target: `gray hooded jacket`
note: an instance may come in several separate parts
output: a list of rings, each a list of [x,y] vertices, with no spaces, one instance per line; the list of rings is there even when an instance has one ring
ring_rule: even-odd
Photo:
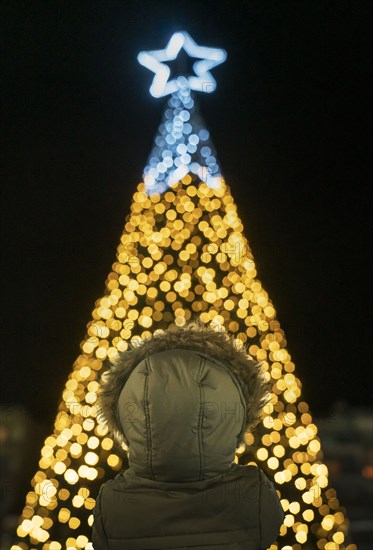
[[[106,378],[99,401],[99,408],[116,440],[127,443],[129,468],[101,486],[94,511],[93,538],[94,550],[186,549],[205,550],[265,550],[276,538],[285,516],[273,485],[258,466],[234,464],[235,451],[241,443],[244,432],[258,422],[268,388],[259,374],[258,365],[249,359],[242,350],[237,350],[224,334],[188,328],[162,334],[123,354]]]

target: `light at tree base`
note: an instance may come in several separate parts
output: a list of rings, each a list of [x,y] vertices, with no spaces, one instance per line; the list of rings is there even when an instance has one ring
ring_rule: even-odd
[[[255,264],[234,200],[221,172],[213,145],[184,80],[179,90],[170,96],[142,181],[138,184],[117,250],[116,259],[107,278],[104,295],[96,301],[81,348],[65,386],[52,434],[45,438],[37,471],[31,482],[17,532],[18,540],[11,550],[53,550],[92,549],[91,536],[95,498],[102,483],[128,466],[126,448],[120,449],[107,434],[107,428],[98,421],[95,403],[105,360],[113,361],[135,338],[146,338],[156,331],[183,325],[193,318],[233,333],[238,343],[248,343],[250,355],[263,363],[262,369],[272,385],[271,403],[265,408],[262,421],[254,432],[245,434],[245,443],[236,452],[235,462],[242,464],[256,463],[274,481],[286,516],[276,543],[271,545],[271,550],[356,550],[356,545],[345,543],[348,521],[334,489],[329,487],[327,466],[322,462],[323,456],[317,431],[307,404],[302,398],[301,385],[273,304],[258,278]],[[175,172],[182,166],[184,175],[175,181]]]

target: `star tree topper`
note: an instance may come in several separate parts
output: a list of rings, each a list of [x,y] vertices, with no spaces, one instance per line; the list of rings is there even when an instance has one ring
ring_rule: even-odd
[[[183,31],[174,33],[164,50],[144,51],[140,52],[137,57],[139,63],[150,70],[155,73],[153,81],[149,91],[153,97],[162,97],[172,93],[178,91],[179,87],[178,79],[187,80],[190,89],[203,92],[212,93],[216,88],[216,82],[209,70],[224,62],[227,56],[227,52],[223,49],[213,48],[197,45],[187,32]],[[201,59],[193,64],[193,70],[197,76],[179,77],[169,81],[170,69],[164,62],[175,60],[182,48],[191,57]]]

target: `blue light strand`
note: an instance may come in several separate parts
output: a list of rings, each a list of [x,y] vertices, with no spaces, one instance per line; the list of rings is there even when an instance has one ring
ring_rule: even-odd
[[[210,187],[215,187],[220,184],[222,175],[221,169],[216,157],[216,152],[204,123],[196,108],[195,101],[192,96],[190,88],[185,77],[178,77],[179,91],[172,94],[168,99],[161,123],[154,141],[154,146],[149,156],[143,175],[145,187],[149,195],[163,192],[190,172],[196,175]]]

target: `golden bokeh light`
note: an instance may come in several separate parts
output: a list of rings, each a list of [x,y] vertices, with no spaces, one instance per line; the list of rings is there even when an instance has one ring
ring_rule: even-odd
[[[302,398],[302,387],[287,347],[287,342],[268,294],[257,277],[256,266],[229,188],[223,179],[218,187],[211,188],[194,175],[189,174],[164,194],[148,196],[143,182],[138,184],[117,250],[117,255],[106,281],[106,293],[97,300],[76,360],[63,390],[52,434],[45,438],[41,451],[38,469],[31,481],[31,490],[27,493],[17,532],[19,540],[11,550],[89,548],[95,500],[100,485],[127,465],[127,448],[120,449],[107,434],[107,428],[97,419],[96,402],[103,365],[106,359],[114,360],[119,353],[126,350],[130,342],[171,326],[182,326],[193,317],[223,327],[233,333],[239,345],[247,344],[250,355],[262,363],[262,371],[272,385],[272,398],[256,431],[245,434],[246,450],[242,445],[236,452],[235,460],[241,464],[256,463],[274,480],[286,516],[276,545],[270,549],[299,550],[303,545],[321,550],[354,549],[352,545],[344,546],[347,527],[346,512],[337,499],[335,491],[328,486],[328,470],[323,463],[319,436],[308,407]]]

